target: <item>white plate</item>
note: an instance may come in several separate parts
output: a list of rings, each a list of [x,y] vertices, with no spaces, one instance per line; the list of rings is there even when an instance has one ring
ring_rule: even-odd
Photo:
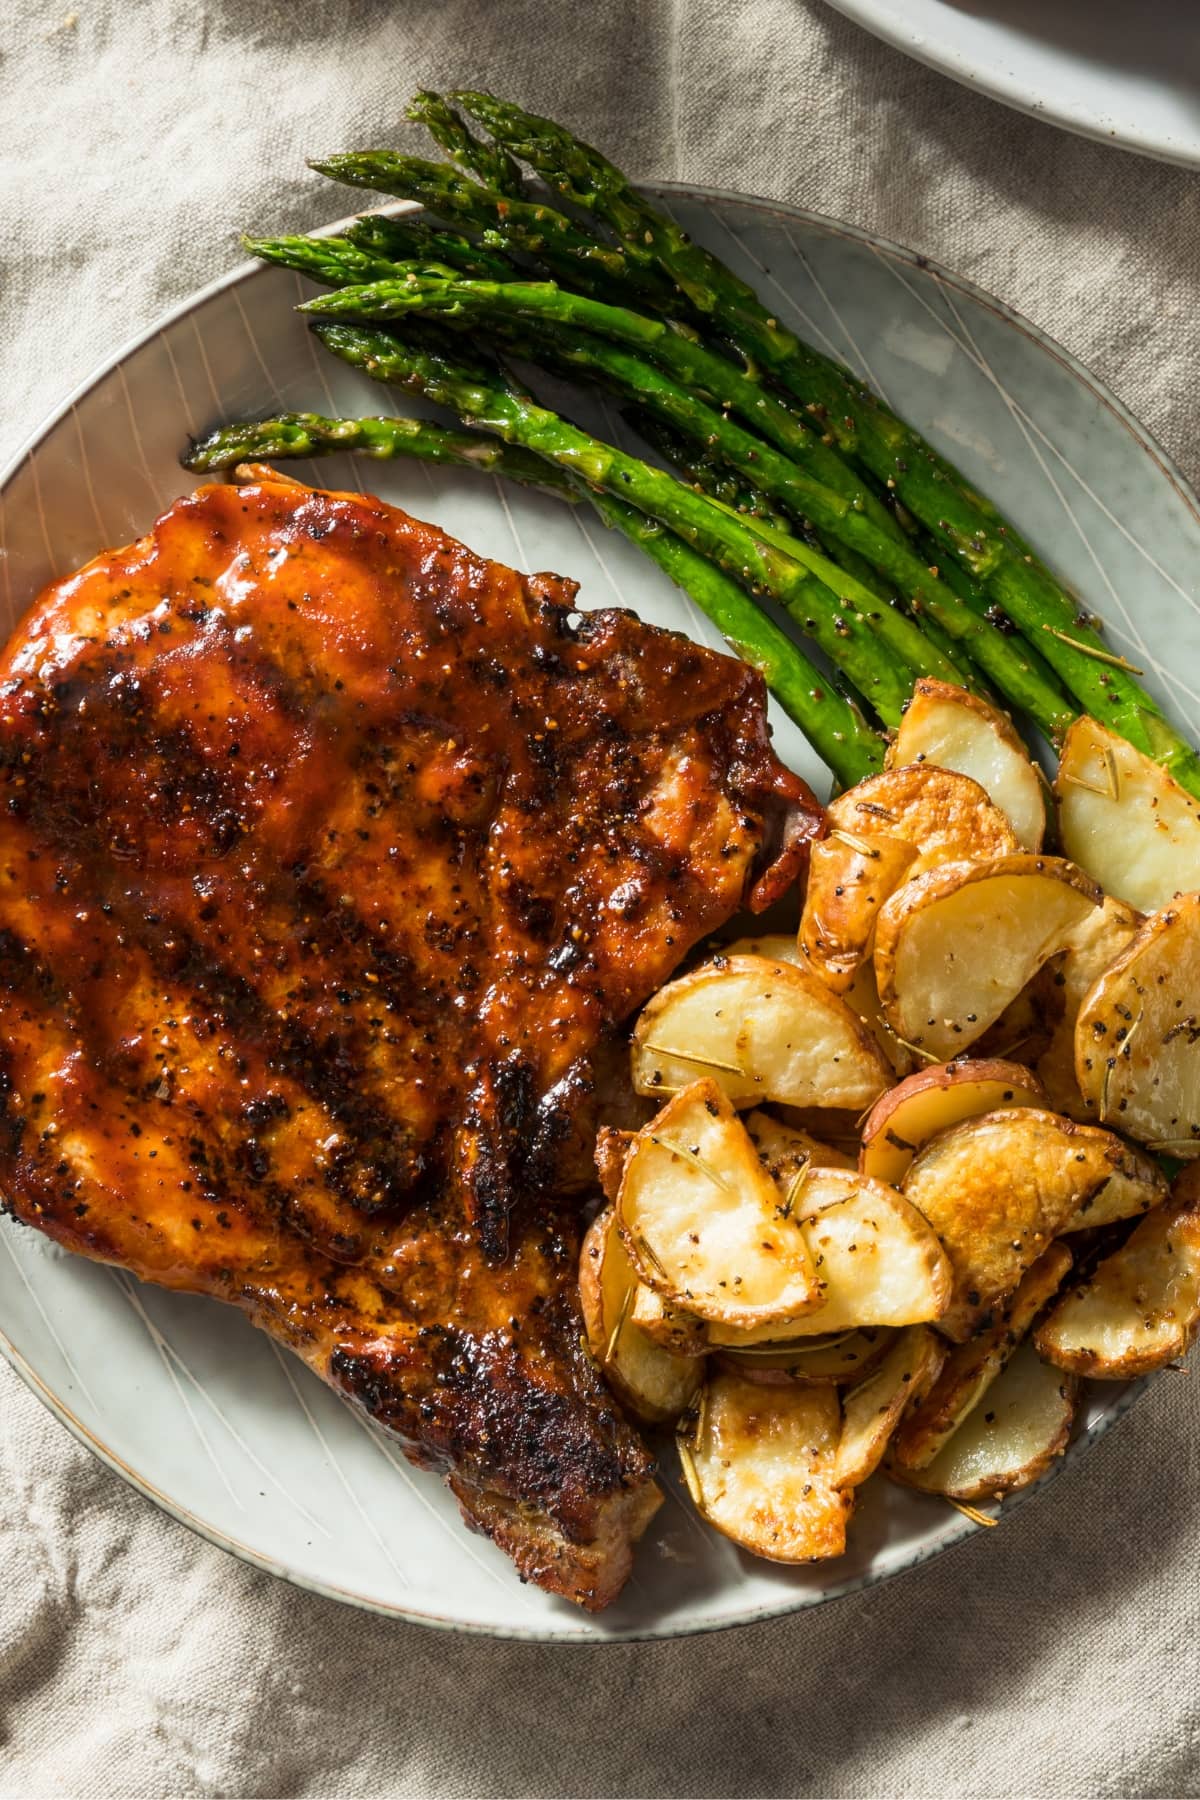
[[[836,9],[882,39],[933,68],[1012,107],[1083,135],[1167,161],[1200,167],[1200,19],[1191,0],[1073,0],[829,0]]]
[[[37,1233],[0,1222],[0,1349],[72,1430],[133,1484],[214,1541],[299,1583],[382,1611],[464,1629],[567,1640],[666,1635],[740,1622],[813,1604],[905,1569],[976,1529],[947,1505],[877,1483],[853,1524],[851,1553],[838,1564],[793,1572],[750,1559],[697,1523],[672,1490],[621,1602],[597,1620],[519,1584],[504,1556],[466,1531],[436,1478],[410,1470],[395,1448],[234,1312],[212,1301],[166,1293],[58,1251]],[[1149,670],[1149,684],[1184,723],[1200,689],[1200,517],[1183,480],[1117,403],[1060,351],[996,303],[904,251],[811,216],[734,197],[673,188],[668,200],[681,222],[759,284],[779,313],[874,376],[895,405],[982,484],[1109,622],[1116,646]],[[156,513],[191,484],[176,462],[188,429],[285,406],[381,411],[388,397],[364,377],[322,356],[292,309],[301,285],[280,270],[242,271],[196,298],[109,366],[21,454],[0,487],[0,631],[8,632],[45,581],[142,532]],[[707,621],[634,551],[555,502],[464,473],[336,459],[298,466],[298,473],[329,486],[368,486],[498,558],[579,576],[582,605],[632,604],[644,617],[719,643]],[[824,772],[787,720],[775,718],[781,754],[824,789]],[[1074,1453],[1130,1400],[1128,1390],[1094,1394]]]

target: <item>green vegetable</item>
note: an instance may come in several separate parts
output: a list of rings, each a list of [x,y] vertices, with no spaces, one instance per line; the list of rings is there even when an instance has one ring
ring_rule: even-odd
[[[277,238],[259,238],[244,236],[242,242],[247,253],[263,261],[294,270],[313,280],[329,286],[343,287],[401,277],[403,272],[395,262],[343,237],[288,236]]]
[[[669,312],[673,303],[671,285],[647,259],[605,243],[550,206],[534,199],[518,200],[472,181],[451,166],[386,151],[369,151],[336,156],[310,164],[315,170],[343,183],[415,200],[440,216],[454,219],[481,233],[501,232],[505,243],[543,263],[552,272],[589,292],[634,294],[641,302]]]
[[[498,473],[527,484],[562,491],[563,482],[556,480],[556,471],[539,458],[479,433],[451,429],[425,420],[397,417],[332,418],[309,411],[223,426],[193,441],[181,461],[192,471],[202,473],[224,470],[243,462],[352,452],[384,460],[406,457],[422,461],[476,468],[487,473]]]
[[[868,490],[860,476],[788,408],[727,359],[660,319],[564,290],[553,283],[512,280],[493,282],[439,279],[435,272],[411,267],[390,281],[385,275],[372,285],[370,292],[312,309],[331,316],[349,315],[380,320],[404,317],[413,313],[438,313],[455,321],[479,318],[552,328],[555,353],[587,366],[595,338],[634,349],[672,377],[697,404],[704,400],[738,415],[744,424],[867,517],[877,529],[903,545],[903,536],[886,507]]]
[[[421,219],[369,213],[362,216],[346,229],[345,238],[351,243],[396,263],[443,264],[461,274],[484,279],[505,280],[513,278],[518,272],[508,256],[460,233],[447,229],[436,229]]]
[[[523,195],[523,179],[518,165],[502,148],[475,138],[461,117],[443,97],[432,91],[422,91],[417,94],[406,110],[406,116],[411,121],[424,124],[440,148],[446,152],[454,163],[476,177],[484,185],[499,193],[519,198]]]

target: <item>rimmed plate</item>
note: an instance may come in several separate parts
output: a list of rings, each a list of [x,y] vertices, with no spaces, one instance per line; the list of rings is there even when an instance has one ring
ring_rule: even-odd
[[[1079,134],[1157,159],[1193,167],[1200,166],[1200,40],[1193,11],[1174,0],[1149,0],[1135,8],[1120,0],[971,0],[828,0],[831,5],[870,32],[928,66],[1015,109]]]
[[[142,1287],[127,1276],[62,1254],[37,1234],[0,1222],[0,1350],[73,1432],[133,1485],[219,1545],[299,1584],[386,1613],[452,1628],[570,1642],[661,1636],[721,1627],[808,1606],[908,1569],[976,1529],[948,1506],[878,1483],[854,1520],[851,1553],[839,1564],[794,1572],[751,1560],[701,1526],[673,1489],[619,1604],[596,1620],[520,1585],[504,1557],[465,1529],[437,1480],[409,1469],[394,1447],[234,1312],[209,1301]],[[996,302],[909,252],[828,220],[735,195],[672,186],[661,195],[686,229],[724,255],[812,339],[859,368],[1002,505],[1108,623],[1115,645],[1147,670],[1148,683],[1184,723],[1200,693],[1200,509],[1181,477],[1121,405],[1061,350]],[[293,309],[301,284],[280,270],[245,269],[205,291],[122,354],[74,397],[18,457],[0,484],[0,629],[9,632],[43,583],[139,532],[190,483],[176,462],[188,432],[225,418],[286,407],[378,412],[387,397],[363,377],[321,357]],[[464,473],[336,459],[296,466],[298,474],[328,486],[364,486],[446,527],[481,551],[528,568],[554,568],[582,579],[581,605],[632,604],[645,617],[719,644],[707,621],[635,553],[555,502]],[[1132,1390],[1095,1391],[1071,1455],[1077,1455],[1132,1399]],[[780,752],[822,789],[825,772],[787,720],[775,717]],[[604,431],[619,428],[602,407],[595,421]]]

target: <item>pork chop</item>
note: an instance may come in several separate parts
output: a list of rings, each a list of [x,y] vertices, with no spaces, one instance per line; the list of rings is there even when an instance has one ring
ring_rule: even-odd
[[[581,1149],[594,1136],[596,1074],[617,1030],[697,941],[745,902],[766,904],[792,876],[820,810],[770,750],[760,677],[745,665],[618,611],[575,613],[573,583],[512,572],[374,498],[317,491],[256,469],[241,486],[209,485],[171,507],[144,540],[101,557],[43,593],[0,661],[0,1182],[10,1212],[72,1250],[238,1306],[449,1480],[468,1518],[508,1550],[524,1577],[592,1608],[609,1602],[627,1575],[633,1543],[658,1503],[651,1456],[623,1419],[582,1347],[575,1289]]]

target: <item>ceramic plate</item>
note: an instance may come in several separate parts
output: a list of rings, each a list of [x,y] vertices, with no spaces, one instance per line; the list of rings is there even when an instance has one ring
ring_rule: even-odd
[[[464,1629],[567,1641],[670,1635],[791,1611],[895,1574],[977,1529],[946,1504],[875,1483],[853,1524],[851,1553],[840,1563],[793,1572],[750,1559],[699,1524],[673,1486],[621,1603],[596,1620],[519,1583],[503,1555],[466,1530],[436,1478],[410,1470],[396,1448],[237,1314],[209,1300],[166,1293],[58,1251],[36,1232],[0,1221],[0,1317],[5,1355],[75,1434],[130,1482],[215,1542],[302,1585],[388,1613]],[[1115,646],[1147,670],[1147,681],[1176,718],[1187,723],[1200,689],[1200,615],[1193,585],[1200,566],[1200,516],[1183,480],[1119,404],[1062,352],[998,304],[908,252],[815,217],[734,196],[673,187],[663,197],[682,223],[760,287],[772,306],[827,350],[851,362],[995,498],[1108,622]],[[125,353],[80,392],[21,455],[0,487],[0,624],[7,633],[46,581],[142,531],[190,483],[176,462],[187,433],[234,416],[290,408],[378,412],[386,397],[365,378],[322,356],[292,309],[302,286],[279,270],[246,269],[203,293]],[[329,486],[367,486],[497,558],[577,576],[583,605],[629,604],[650,620],[720,643],[703,617],[628,546],[556,502],[467,473],[336,459],[296,466],[298,475]],[[825,773],[787,719],[774,718],[780,753],[825,792]],[[1090,1400],[1074,1456],[1131,1397],[1110,1389]]]
[[[1192,6],[1175,0],[1146,0],[1135,8],[1123,0],[959,0],[829,0],[836,9],[892,45],[945,74],[1008,105],[1077,133],[1167,161],[1200,167],[1200,31]]]

